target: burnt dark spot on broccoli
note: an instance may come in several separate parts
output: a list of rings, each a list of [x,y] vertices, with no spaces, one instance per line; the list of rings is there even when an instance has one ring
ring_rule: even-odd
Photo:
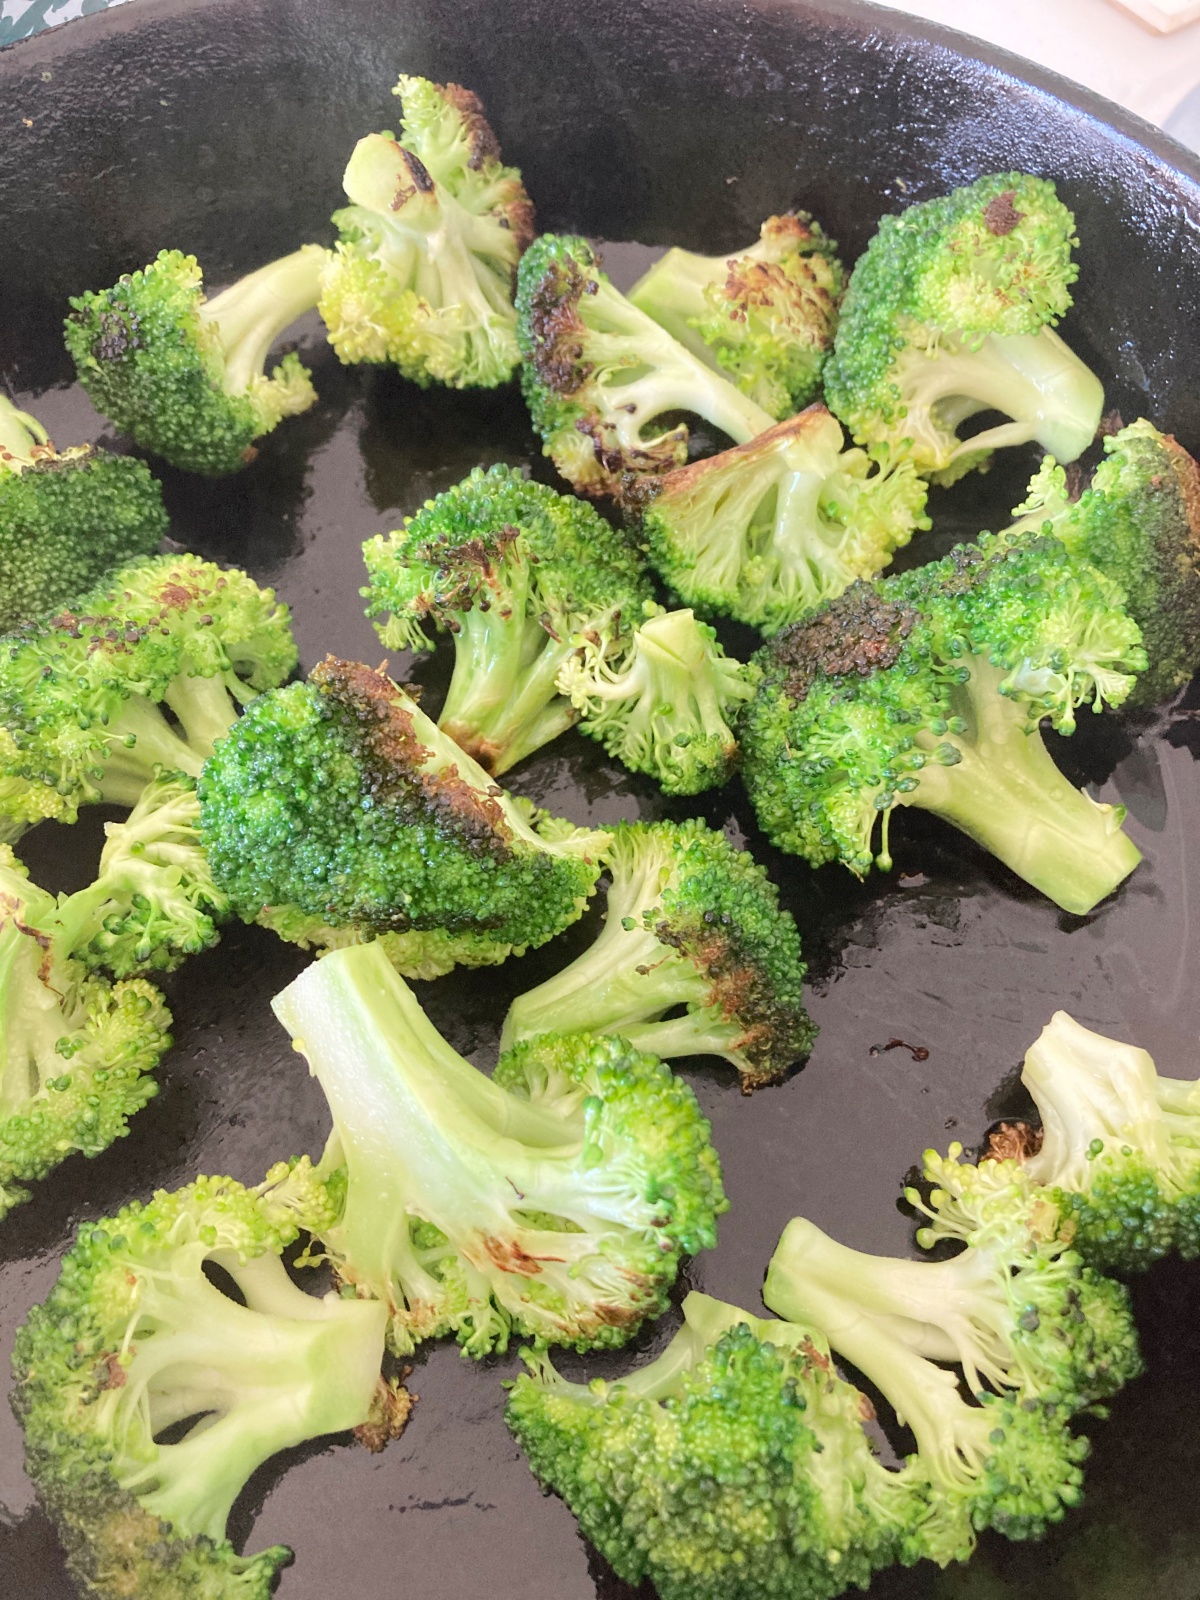
[[[787,670],[785,692],[794,702],[804,701],[817,678],[864,677],[892,667],[916,621],[916,614],[909,606],[884,600],[871,585],[859,582],[811,618],[793,625],[780,635],[774,648],[777,659]]]
[[[1015,190],[1006,190],[992,199],[983,210],[984,223],[990,233],[999,237],[1011,233],[1024,218],[1026,214],[1015,208]]]

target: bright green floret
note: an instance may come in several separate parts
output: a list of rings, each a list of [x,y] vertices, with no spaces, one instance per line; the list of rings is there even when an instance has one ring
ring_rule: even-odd
[[[113,287],[73,298],[65,327],[66,342],[81,381],[98,410],[141,445],[182,469],[215,477],[235,472],[256,457],[255,441],[273,430],[283,418],[305,411],[317,400],[308,372],[295,353],[286,354],[268,378],[264,370],[270,348],[289,327],[317,304],[320,276],[329,254],[318,246],[306,246],[246,276],[210,300],[205,297],[201,269],[193,256],[165,249],[143,270],[122,276]]]
[[[1015,537],[1032,528],[1052,532],[1078,560],[1086,562],[1114,581],[1124,592],[1127,609],[1142,630],[1148,663],[1127,703],[1131,706],[1154,705],[1166,699],[1191,679],[1200,663],[1200,466],[1176,440],[1143,419],[1104,439],[1105,457],[1078,499],[1070,498],[1064,470],[1048,458],[1029,486],[1028,498],[1013,514],[1020,519],[1004,536]]]
[[[391,1348],[402,1355],[422,1339],[453,1333],[474,1357],[506,1348],[511,1331],[580,1349],[624,1344],[645,1318],[661,1314],[683,1257],[715,1244],[715,1219],[726,1207],[717,1155],[694,1095],[663,1063],[618,1039],[571,1033],[539,1038],[506,1053],[491,1080],[456,1054],[435,1029],[378,945],[335,951],[309,967],[272,1005],[322,1085],[333,1117],[333,1134],[319,1165],[279,1170],[274,1200],[318,1236],[340,1282],[387,1305]]]
[[[115,572],[75,606],[0,639],[0,838],[12,839],[45,816],[73,823],[81,805],[100,802],[133,806],[159,769],[195,776],[245,701],[286,679],[297,661],[287,608],[243,573],[187,555],[166,555],[128,564]]]
[[[73,929],[60,920],[58,899],[34,885],[9,847],[0,844],[0,1217],[30,1197],[26,1184],[42,1178],[75,1151],[94,1157],[127,1132],[127,1122],[157,1091],[151,1072],[170,1045],[170,1015],[159,992],[140,978],[114,984],[89,972],[73,940]]]
[[[0,634],[80,599],[114,566],[157,550],[169,526],[160,487],[143,462],[83,445],[58,453],[40,423],[0,394]]]
[[[729,256],[705,257],[677,248],[669,250],[630,290],[629,299],[700,359],[728,376],[738,389],[778,420],[791,415],[816,397],[824,363],[832,342],[845,277],[833,242],[805,212],[771,217],[762,226],[759,240],[748,249]]]
[[[626,766],[654,777],[667,795],[692,795],[726,783],[732,776],[740,756],[734,727],[745,703],[752,697],[759,678],[758,667],[727,657],[713,629],[687,609],[670,611],[647,601],[643,619],[620,649],[607,649],[603,641],[580,635],[580,651],[565,661],[557,682],[582,719],[580,728]]]
[[[816,864],[839,859],[861,877],[875,864],[889,868],[887,819],[898,804],[929,810],[955,825],[1067,911],[1083,915],[1117,887],[1141,858],[1121,827],[1125,808],[1099,804],[1071,785],[1054,764],[1038,732],[1043,717],[1060,733],[1072,733],[1078,706],[1120,706],[1146,662],[1138,626],[1124,611],[1119,589],[1098,573],[1073,561],[1061,543],[1045,535],[1011,541],[985,535],[976,546],[959,546],[941,561],[891,579],[857,583],[808,619],[783,631],[754,658],[764,670],[761,684],[740,725],[746,783],[764,831],[780,846]],[[872,839],[881,816],[884,840],[877,855]]]
[[[522,381],[532,420],[559,472],[579,491],[590,494],[617,493],[632,478],[658,474],[686,460],[688,429],[685,423],[654,429],[663,414],[684,411],[701,417],[741,444],[772,427],[774,418],[674,338],[610,284],[591,246],[582,237],[546,235],[535,240],[520,262],[517,293],[518,337],[524,361]]]
[[[778,892],[762,867],[697,818],[680,823],[620,824],[604,859],[611,878],[604,928],[594,945],[556,976],[514,1000],[503,1027],[502,1048],[549,1031],[574,1028],[617,1034],[665,1059],[691,1055],[718,1055],[736,1067],[745,1091],[776,1080],[808,1052],[817,1033],[803,1005],[804,964],[795,922],[778,904]]]
[[[100,1600],[227,1600],[266,1600],[291,1552],[280,1545],[248,1558],[237,1555],[225,1533],[231,1506],[254,1471],[283,1449],[369,1424],[377,1407],[384,1342],[384,1308],[369,1302],[309,1296],[294,1285],[279,1257],[295,1234],[257,1195],[228,1178],[201,1177],[185,1188],[131,1204],[114,1218],[83,1225],[46,1302],[35,1307],[16,1337],[13,1405],[24,1429],[27,1469],[66,1549],[69,1570],[83,1592]],[[205,1275],[208,1262],[232,1278],[245,1303],[234,1300]]]
[[[986,176],[950,195],[911,206],[900,214],[886,217],[851,275],[825,377],[827,403],[860,444],[911,453],[919,472],[945,484],[986,463],[994,449],[1035,440],[1062,462],[1073,461],[1093,439],[1104,407],[1101,383],[1052,330],[1072,303],[1074,220],[1048,180],[1010,173]],[[984,411],[1001,411],[1009,420],[962,440],[957,430],[970,418]]]
[[[844,450],[842,429],[823,407],[814,406],[746,444],[668,472],[643,499],[641,529],[652,564],[673,590],[702,614],[731,616],[771,634],[843,592],[855,579],[875,577],[918,528],[930,526],[924,514],[927,487],[907,458],[882,464],[860,449]]]
[[[383,673],[330,657],[304,681],[259,698],[221,744],[200,777],[201,832],[215,881],[245,920],[263,920],[285,935],[324,945],[386,935],[438,935],[432,957],[470,962],[488,940],[487,961],[546,942],[580,916],[596,883],[608,835],[551,823],[506,794]],[[412,949],[418,975],[425,951]],[[341,941],[327,928],[348,930]]]
[[[563,1380],[541,1352],[525,1355],[530,1371],[514,1383],[505,1416],[541,1483],[560,1494],[579,1520],[581,1531],[627,1584],[651,1580],[661,1600],[830,1600],[851,1586],[865,1588],[880,1568],[930,1557],[943,1565],[970,1552],[969,1532],[944,1525],[918,1462],[892,1472],[878,1462],[862,1426],[871,1411],[864,1397],[836,1373],[824,1338],[810,1325],[765,1320],[693,1291],[683,1302],[684,1325],[659,1357],[621,1380],[583,1384]]]
[[[476,469],[460,484],[430,501],[398,532],[365,543],[368,613],[388,649],[429,649],[425,626],[430,622],[454,635],[455,667],[438,726],[491,774],[501,774],[577,722],[581,713],[557,684],[562,671],[583,649],[603,660],[622,652],[652,588],[629,544],[586,503],[530,481],[508,466]]]
[[[344,362],[388,362],[422,386],[434,381],[456,387],[493,387],[509,380],[519,360],[513,300],[517,262],[533,235],[533,209],[517,169],[501,164],[499,145],[476,95],[455,84],[440,85],[421,78],[402,76],[393,92],[403,99],[404,115],[399,140],[386,133],[369,135],[357,143],[342,180],[350,204],[333,215],[341,237],[322,275],[320,309],[335,350]]]
[[[991,1527],[1015,1539],[1035,1538],[1080,1500],[1087,1441],[1069,1431],[1071,1417],[1104,1401],[1141,1370],[1127,1297],[1115,1284],[1101,1296],[1061,1236],[1044,1228],[1045,1210],[1014,1211],[968,1233],[961,1254],[938,1264],[869,1256],[840,1245],[802,1217],[788,1224],[767,1274],[763,1299],[778,1315],[815,1325],[833,1349],[872,1382],[915,1436],[918,1460],[950,1518],[978,1530]],[[1094,1299],[1110,1313],[1091,1322],[1087,1313]],[[960,1378],[973,1398],[960,1393]]]

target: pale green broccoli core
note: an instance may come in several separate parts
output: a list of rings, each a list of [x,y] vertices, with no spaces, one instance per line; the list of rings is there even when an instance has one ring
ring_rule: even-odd
[[[134,806],[158,770],[180,772],[197,779],[216,742],[226,734],[237,719],[239,706],[251,700],[255,692],[232,671],[204,675],[182,672],[172,681],[164,696],[164,702],[177,719],[178,733],[158,704],[138,695],[130,695],[108,727],[109,755],[94,777],[101,803]]]
[[[19,472],[34,460],[34,448],[48,444],[47,431],[32,415],[22,412],[4,395],[0,395],[0,471]]]
[[[264,369],[268,353],[282,333],[317,304],[321,273],[328,258],[324,250],[314,246],[306,246],[249,274],[198,307],[201,324],[212,328],[219,336],[224,359],[219,381],[228,394],[242,394],[265,382]]]
[[[705,257],[676,247],[671,249],[642,276],[628,293],[630,302],[651,317],[694,356],[715,371],[720,371],[716,356],[697,330],[696,325],[712,312],[705,292],[714,284],[719,284],[727,274],[730,261],[734,256],[753,252],[731,252],[729,256]]]

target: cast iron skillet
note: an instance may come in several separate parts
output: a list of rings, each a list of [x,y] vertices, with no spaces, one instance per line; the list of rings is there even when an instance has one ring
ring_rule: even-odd
[[[814,210],[854,259],[881,213],[991,170],[1019,167],[1053,176],[1078,216],[1083,272],[1065,336],[1097,368],[1126,419],[1143,413],[1200,447],[1200,165],[1147,126],[1012,59],[866,5],[685,0],[403,0],[141,0],[0,55],[0,376],[36,405],[62,444],[104,432],[69,377],[57,332],[65,294],[107,283],[169,244],[197,252],[215,284],[310,239],[327,240],[342,165],[355,138],[397,120],[389,89],[399,70],[463,81],[483,94],[508,158],[522,165],[544,227],[717,251],[752,237],[762,216],[798,202]],[[686,1282],[756,1310],[764,1266],[784,1221],[800,1211],[860,1249],[907,1252],[913,1227],[898,1202],[904,1173],[929,1143],[978,1142],[991,1121],[1023,1106],[1015,1072],[1025,1048],[1059,1004],[1088,1024],[1149,1047],[1167,1072],[1200,1075],[1200,995],[1192,978],[1200,797],[1188,698],[1138,727],[1090,717],[1056,752],[1072,778],[1126,804],[1147,862],[1113,900],[1086,919],[1064,916],[952,831],[901,813],[891,834],[899,873],[861,886],[837,866],[815,873],[764,845],[737,785],[694,808],[749,842],[774,873],[805,934],[821,1038],[805,1071],[746,1102],[721,1064],[688,1063],[685,1070],[712,1118],[732,1201],[719,1248],[690,1267]],[[246,1489],[232,1531],[252,1549],[287,1541],[298,1553],[279,1590],[287,1599],[570,1600],[629,1594],[583,1545],[564,1506],[540,1495],[500,1419],[511,1358],[476,1367],[442,1346],[424,1354],[411,1381],[422,1399],[406,1436],[377,1459],[341,1440],[278,1458]],[[245,474],[216,484],[165,474],[176,538],[206,555],[243,564],[293,604],[305,667],[328,649],[376,662],[382,652],[360,612],[358,544],[479,464],[506,459],[548,476],[516,395],[422,394],[389,374],[344,370],[313,342],[320,406],[278,430]],[[91,1163],[73,1159],[0,1229],[0,1360],[78,1222],[207,1170],[255,1182],[272,1160],[323,1142],[325,1108],[266,1006],[305,958],[260,930],[237,929],[167,983],[178,1026],[159,1094],[124,1142]],[[1087,1505],[1037,1547],[986,1539],[970,1568],[883,1575],[871,1595],[919,1600],[1193,1600],[1200,1591],[1200,1534],[1193,1508],[1200,1457],[1199,1272],[1170,1262],[1134,1285],[1150,1371],[1096,1428]],[[514,774],[514,785],[580,822],[684,813],[573,734]],[[551,949],[485,974],[459,973],[420,989],[434,1019],[460,1051],[489,1066],[506,1002],[585,945],[595,916]],[[18,1429],[0,1411],[0,1596],[55,1600],[71,1593],[53,1535],[23,1477]],[[1000,517],[1019,498],[1033,456],[1011,451],[994,473],[941,495],[920,558]],[[25,841],[31,868],[57,888],[84,882],[99,847],[98,815],[70,830],[42,827]],[[434,697],[447,667],[443,653],[419,671]],[[637,1347],[657,1349],[672,1329],[666,1318]],[[929,1053],[879,1050],[895,1038]]]

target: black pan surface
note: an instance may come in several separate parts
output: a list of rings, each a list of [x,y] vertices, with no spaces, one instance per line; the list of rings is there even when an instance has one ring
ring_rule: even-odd
[[[1096,368],[1126,419],[1144,413],[1200,448],[1200,193],[1196,159],[1109,106],[951,35],[861,4],[738,4],[731,0],[523,0],[510,8],[473,0],[145,0],[20,45],[0,58],[0,374],[64,444],[105,434],[68,372],[56,332],[64,294],[109,282],[168,244],[197,251],[214,285],[328,230],[345,154],[362,131],[395,123],[389,89],[399,69],[466,82],[483,94],[508,158],[522,165],[545,227],[716,251],[751,237],[763,215],[799,202],[819,215],[853,259],[882,212],[988,171],[1017,166],[1053,176],[1078,215],[1083,272],[1065,336]],[[783,1086],[744,1100],[721,1063],[682,1066],[712,1118],[732,1203],[717,1250],[691,1264],[684,1282],[757,1311],[764,1267],[783,1223],[800,1212],[859,1249],[916,1253],[900,1194],[906,1171],[929,1143],[978,1143],[992,1120],[1021,1111],[1021,1054],[1055,1008],[1146,1048],[1175,1076],[1200,1075],[1200,989],[1194,980],[1200,883],[1191,845],[1200,828],[1200,695],[1195,688],[1140,725],[1090,717],[1054,750],[1073,779],[1126,804],[1146,863],[1114,899],[1083,920],[1059,913],[969,843],[925,818],[898,815],[891,835],[898,874],[859,885],[838,867],[814,873],[761,840],[739,785],[690,807],[668,802],[573,733],[512,774],[514,787],[581,823],[702,811],[766,861],[804,933],[821,1035],[809,1065]],[[233,1533],[251,1549],[286,1541],[297,1553],[278,1590],[284,1600],[467,1600],[627,1600],[630,1593],[581,1542],[565,1507],[540,1495],[500,1417],[511,1358],[474,1366],[445,1345],[424,1352],[411,1381],[421,1400],[406,1435],[377,1458],[339,1439],[279,1457],[254,1479],[234,1512]],[[314,337],[309,351],[322,401],[277,431],[248,472],[217,484],[164,473],[176,540],[274,584],[293,607],[304,667],[328,650],[377,662],[382,651],[361,613],[359,544],[480,464],[507,460],[552,481],[516,394],[422,393],[388,373],[341,369]],[[260,930],[231,928],[220,946],[167,980],[178,1042],[161,1070],[162,1089],[122,1143],[94,1161],[72,1160],[0,1229],[0,1361],[78,1223],[206,1170],[254,1182],[275,1158],[321,1147],[327,1114],[266,1003],[306,959]],[[1095,1429],[1087,1504],[1038,1546],[986,1539],[969,1568],[883,1575],[874,1600],[1195,1600],[1200,1594],[1200,1268],[1167,1262],[1133,1286],[1150,1371]],[[489,1067],[507,1001],[584,948],[596,913],[554,946],[488,973],[459,973],[418,989],[431,1015],[457,1049]],[[0,1597],[57,1600],[72,1593],[54,1537],[23,1474],[17,1425],[0,1409]],[[1019,497],[1033,457],[1011,451],[992,474],[935,497],[935,525],[910,560],[998,522]],[[68,829],[43,826],[24,841],[32,872],[57,889],[85,882],[99,850],[101,815]],[[442,650],[416,667],[434,706],[449,665]],[[632,279],[639,253],[613,251],[614,276]],[[657,1350],[675,1326],[666,1317],[636,1347]],[[928,1051],[880,1050],[895,1037]],[[635,1354],[590,1366],[612,1374]]]

